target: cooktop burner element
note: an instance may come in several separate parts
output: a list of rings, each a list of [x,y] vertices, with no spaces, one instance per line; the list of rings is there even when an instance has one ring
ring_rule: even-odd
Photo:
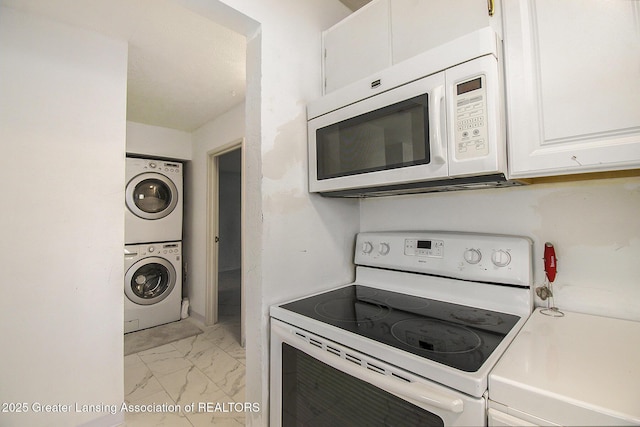
[[[517,316],[383,290],[360,285],[351,285],[346,287],[285,304],[283,308],[411,353],[436,361],[463,371],[474,372],[478,369],[520,318]]]

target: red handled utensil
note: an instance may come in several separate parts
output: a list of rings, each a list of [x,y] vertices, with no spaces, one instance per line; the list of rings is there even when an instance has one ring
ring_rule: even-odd
[[[541,313],[549,316],[558,317],[563,317],[564,313],[559,310],[555,305],[553,292],[551,283],[555,280],[557,272],[557,260],[554,245],[546,241],[544,251],[544,269],[548,282],[547,291],[548,289],[548,295],[547,308],[541,310]]]
[[[554,247],[552,243],[546,241],[544,251],[544,269],[549,282],[554,282],[557,272],[557,261]]]

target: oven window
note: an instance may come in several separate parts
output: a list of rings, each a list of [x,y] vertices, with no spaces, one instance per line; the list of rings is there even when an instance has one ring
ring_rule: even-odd
[[[425,94],[316,130],[317,172],[318,180],[429,163],[428,95]]]
[[[444,426],[444,422],[440,417],[401,399],[368,383],[353,377],[315,359],[303,352],[283,342],[282,347],[282,427],[302,426],[311,427],[330,426],[334,427],[373,426]]]

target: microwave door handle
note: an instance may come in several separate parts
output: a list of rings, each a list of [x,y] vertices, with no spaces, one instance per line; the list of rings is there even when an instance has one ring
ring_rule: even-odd
[[[443,129],[445,128],[445,124],[443,123],[445,115],[443,113],[444,109],[445,97],[444,86],[441,85],[434,88],[432,92],[430,110],[433,111],[432,136],[431,153],[432,159],[434,163],[443,164],[447,161],[444,154],[446,149],[446,139],[444,138]]]
[[[339,356],[317,348],[311,345],[307,345],[302,351],[316,359],[326,364],[334,367],[349,375],[371,384],[381,389],[408,399],[416,401],[454,413],[461,413],[463,410],[464,402],[459,398],[434,389],[424,384],[413,382],[406,382],[383,374],[377,373],[367,369],[361,365],[346,360]]]

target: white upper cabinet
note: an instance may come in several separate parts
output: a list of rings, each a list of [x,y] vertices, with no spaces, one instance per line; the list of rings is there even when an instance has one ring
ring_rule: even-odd
[[[448,0],[444,1],[422,0],[391,0],[391,10],[392,54],[394,64],[414,56],[472,32],[485,27],[491,26],[497,34],[501,35],[501,21],[498,1],[476,0]]]
[[[488,26],[493,27],[497,34],[501,34],[501,23],[499,1],[489,0],[374,0],[369,3],[323,33],[324,94],[328,93],[371,75],[392,65],[400,62],[469,33]]]
[[[510,172],[513,177],[529,177],[636,168],[640,166],[640,0],[508,0],[503,2],[504,38]]]
[[[327,93],[375,73],[390,66],[391,62],[389,17],[389,0],[374,0],[323,33],[324,92]]]

